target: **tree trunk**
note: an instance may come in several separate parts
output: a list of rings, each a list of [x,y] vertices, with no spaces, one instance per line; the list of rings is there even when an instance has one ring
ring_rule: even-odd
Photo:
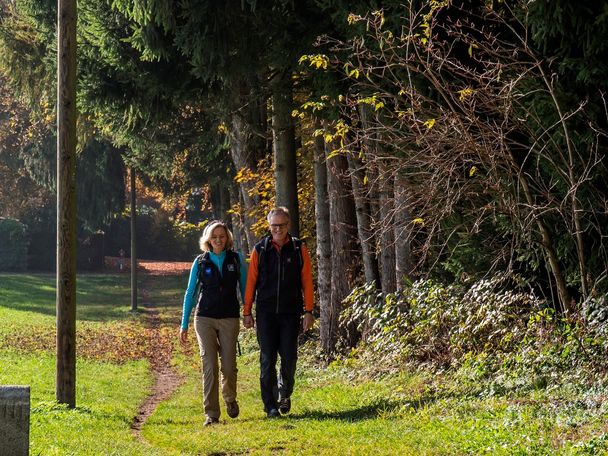
[[[228,218],[228,211],[230,208],[230,199],[228,187],[229,182],[222,180],[209,185],[210,199],[213,219],[225,221],[232,229],[230,221]]]
[[[362,142],[369,161],[375,162],[377,169],[377,181],[379,196],[379,206],[374,225],[379,236],[379,250],[380,276],[383,293],[393,293],[397,288],[397,280],[395,250],[394,211],[394,181],[391,170],[384,159],[384,154],[377,138],[377,124],[373,123],[371,106],[361,103],[359,110],[364,137]]]
[[[137,217],[136,194],[136,171],[131,167],[130,178],[130,202],[131,220],[130,220],[131,236],[131,310],[136,312],[138,304],[137,281]]]
[[[315,190],[315,211],[317,246],[316,254],[317,264],[317,282],[318,304],[321,310],[321,333],[322,345],[326,353],[331,353],[333,349],[331,337],[331,325],[328,319],[331,315],[331,284],[332,278],[330,218],[330,212],[328,196],[328,182],[327,169],[325,161],[325,148],[323,136],[316,136],[314,143],[314,168]],[[321,129],[321,123],[317,121],[317,129]]]
[[[291,217],[291,224],[290,233],[299,237],[299,212],[297,188],[297,171],[295,137],[295,129],[292,116],[293,107],[291,77],[290,72],[285,75],[281,73],[272,79],[272,103],[273,107],[272,115],[273,146],[275,170],[276,206],[284,206],[289,210]]]
[[[232,116],[230,132],[230,152],[233,163],[237,171],[245,169],[255,172],[257,169],[258,153],[255,149],[256,142],[254,141],[255,135],[251,130],[251,126],[246,121],[246,119],[238,112]],[[252,227],[256,220],[248,214],[259,204],[259,197],[251,191],[255,187],[255,182],[243,182],[239,184],[240,198],[243,204],[241,209],[244,219],[246,227]],[[255,245],[255,236],[250,230],[246,228],[245,235],[248,245]]]
[[[396,271],[397,289],[403,289],[407,279],[412,278],[413,266],[413,262],[411,258],[411,254],[409,234],[411,219],[408,202],[408,194],[404,177],[398,173],[395,178],[394,198],[395,222],[394,232],[395,242]]]
[[[330,215],[331,248],[333,253],[331,257],[331,269],[332,273],[331,286],[331,299],[329,304],[322,313],[321,344],[324,351],[328,357],[332,357],[335,352],[339,328],[339,316],[342,310],[342,302],[349,294],[354,284],[353,278],[359,261],[359,254],[356,243],[356,217],[350,182],[348,182],[348,165],[346,156],[339,154],[326,160],[328,172],[328,188]],[[358,335],[354,329],[349,327],[348,342],[352,347]]]
[[[231,213],[227,215],[230,217],[236,251],[237,250],[243,252],[244,255],[247,255],[249,251],[249,245],[246,236],[246,231],[240,214]],[[236,185],[230,185],[229,189],[230,205],[231,207],[233,202],[240,202],[240,188]]]
[[[385,164],[381,160],[379,165],[380,205],[380,218],[379,222],[380,238],[380,254],[381,274],[382,290],[384,294],[396,291],[396,265],[395,248],[394,225],[394,180]]]
[[[76,377],[76,239],[77,235],[76,218],[76,150],[77,142],[76,127],[77,117],[76,94],[76,33],[77,13],[75,0],[59,0],[57,24],[58,34],[57,91],[57,251],[56,296],[57,327],[56,332],[56,398],[58,402],[66,404],[71,408],[75,407]]]
[[[371,227],[371,217],[369,201],[366,194],[368,182],[365,182],[365,169],[360,159],[350,152],[347,156],[356,213],[357,227],[359,242],[361,246],[363,261],[365,281],[367,283],[373,282],[378,289],[381,286],[380,281],[377,256],[375,246],[375,237]]]

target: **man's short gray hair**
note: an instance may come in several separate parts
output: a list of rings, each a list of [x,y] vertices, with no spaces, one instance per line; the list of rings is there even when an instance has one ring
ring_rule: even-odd
[[[286,207],[280,206],[279,207],[275,207],[270,210],[267,216],[267,221],[270,223],[271,218],[276,215],[280,215],[284,216],[289,220],[290,220],[290,216],[289,211]]]

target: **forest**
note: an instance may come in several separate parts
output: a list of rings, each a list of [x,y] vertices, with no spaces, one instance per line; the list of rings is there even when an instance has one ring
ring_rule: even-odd
[[[433,372],[473,372],[504,391],[523,378],[544,386],[556,376],[573,375],[582,383],[604,380],[608,341],[608,102],[608,4],[591,0],[391,0],[379,1],[307,0],[181,0],[79,0],[77,24],[77,160],[76,183],[79,250],[97,233],[105,233],[105,256],[128,247],[129,192],[136,193],[140,258],[193,261],[202,227],[211,219],[224,219],[232,228],[237,248],[246,254],[267,231],[266,214],[274,206],[287,206],[292,216],[291,234],[304,240],[313,258],[318,337],[317,358],[326,364],[358,358],[386,373],[408,366]],[[56,170],[57,118],[57,4],[46,0],[0,0],[0,240],[17,239],[18,250],[0,252],[0,270],[36,270],[54,263]]]

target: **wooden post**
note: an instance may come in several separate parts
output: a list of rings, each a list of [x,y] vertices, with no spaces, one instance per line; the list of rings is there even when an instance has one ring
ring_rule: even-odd
[[[77,108],[76,103],[76,0],[58,0],[57,36],[58,42],[57,69],[57,260],[56,283],[56,319],[57,323],[56,344],[56,398],[58,402],[68,404],[69,407],[75,407],[76,366],[76,333],[75,329],[76,311],[76,147],[77,140],[76,131]]]
[[[137,217],[136,198],[136,173],[133,167],[131,168],[130,177],[130,188],[131,186],[130,197],[131,223],[130,222],[131,232],[131,311],[137,311],[137,265],[136,232],[136,221]]]

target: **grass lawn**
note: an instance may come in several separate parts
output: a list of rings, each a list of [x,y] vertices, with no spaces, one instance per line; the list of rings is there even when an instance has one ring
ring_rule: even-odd
[[[264,455],[272,454],[315,455],[450,455],[467,454],[508,455],[603,454],[606,450],[604,438],[606,410],[589,409],[580,402],[580,397],[570,399],[556,407],[556,401],[563,402],[559,395],[567,391],[535,391],[524,397],[487,397],[471,396],[461,391],[449,378],[439,379],[421,374],[403,374],[372,380],[349,381],[350,370],[339,367],[324,369],[309,365],[299,371],[291,414],[276,420],[266,419],[262,411],[258,387],[257,352],[248,352],[239,359],[239,398],[242,413],[238,419],[232,420],[223,415],[219,426],[202,428],[199,368],[184,358],[180,363],[188,374],[188,381],[171,400],[161,405],[144,429],[145,439],[170,454],[177,449],[180,454],[241,454]]]
[[[259,396],[258,362],[254,331],[241,333],[242,356],[238,357],[240,417],[232,420],[223,413],[219,425],[204,428],[199,360],[194,334],[190,334],[191,351],[184,350],[175,343],[186,277],[143,276],[139,292],[143,302],[152,302],[161,314],[160,332],[151,334],[145,323],[144,312],[129,313],[129,283],[127,275],[83,275],[78,278],[78,330],[77,407],[71,411],[54,402],[55,375],[54,346],[54,277],[49,275],[0,275],[0,384],[23,384],[31,386],[31,454],[52,455],[80,454],[153,455],[209,454],[222,455],[318,454],[337,455],[502,455],[607,454],[608,431],[606,390],[601,383],[590,389],[574,384],[535,390],[489,394],[486,390],[463,385],[456,377],[404,372],[384,377],[358,375],[357,361],[334,364],[327,369],[316,364],[311,354],[316,350],[312,341],[302,349],[291,414],[274,420],[266,419]],[[185,383],[167,400],[162,402],[143,427],[141,440],[130,430],[131,423],[153,382],[150,366],[144,355],[150,338],[161,334],[175,348],[172,363],[185,377]]]

